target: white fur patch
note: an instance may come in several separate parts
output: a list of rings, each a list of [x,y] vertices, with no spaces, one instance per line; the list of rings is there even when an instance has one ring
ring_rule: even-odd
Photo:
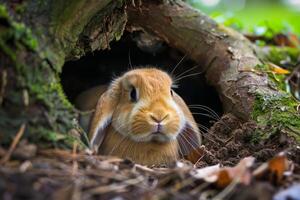
[[[170,106],[176,111],[178,116],[179,116],[179,124],[180,122],[178,130],[176,134],[176,136],[173,136],[176,138],[177,136],[182,130],[183,129],[186,122],[186,119],[184,114],[182,110],[181,109],[173,99],[168,99],[168,101],[167,101]]]
[[[97,127],[90,142],[92,148],[97,147],[100,145],[98,144],[94,144],[98,141],[95,141],[99,133],[99,131],[103,131],[110,122],[112,117],[111,113],[110,115],[109,115],[102,120],[102,122],[98,123]]]

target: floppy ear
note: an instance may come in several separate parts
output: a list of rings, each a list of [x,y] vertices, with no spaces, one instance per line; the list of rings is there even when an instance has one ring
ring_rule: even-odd
[[[192,115],[192,114],[182,98],[177,94],[173,91],[173,98],[177,105],[179,106],[183,113],[186,120],[186,125],[185,123],[184,127],[178,136],[178,142],[180,150],[180,153],[184,155],[182,156],[187,156],[197,148],[199,148],[201,144],[201,134],[197,125]]]
[[[89,132],[90,143],[90,147],[93,152],[97,152],[105,137],[106,133],[106,129],[111,123],[114,110],[118,103],[118,101],[120,94],[120,87],[119,80],[115,80],[110,86],[107,91],[102,94],[97,103],[96,109],[91,121]]]
[[[188,157],[192,152],[196,150],[201,146],[200,133],[199,133],[194,129],[191,126],[187,121],[182,131],[179,133],[178,138],[177,140],[179,145],[180,151],[179,153],[184,155],[182,156],[184,157]]]

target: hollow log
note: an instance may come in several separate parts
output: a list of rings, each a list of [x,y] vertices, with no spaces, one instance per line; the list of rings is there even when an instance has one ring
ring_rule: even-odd
[[[130,31],[141,30],[155,35],[172,47],[178,49],[199,64],[209,83],[217,89],[225,111],[239,117],[242,121],[255,120],[260,125],[283,129],[299,141],[300,123],[300,118],[296,108],[298,103],[288,94],[280,90],[262,70],[264,64],[256,55],[255,47],[245,38],[240,34],[215,22],[204,14],[192,8],[180,0],[148,1],[113,1],[109,0],[77,1],[68,0],[63,2],[59,1],[10,1],[0,0],[0,71],[1,75],[0,100],[0,143],[5,143],[9,140],[23,123],[27,124],[25,136],[34,142],[51,141],[55,144],[62,144],[69,143],[70,139],[67,134],[73,127],[73,121],[78,113],[74,107],[69,103],[62,90],[59,78],[64,62],[73,59],[77,59],[89,52],[97,50],[108,49],[111,41],[120,39],[125,28]]]
[[[300,115],[296,108],[300,104],[291,95],[282,90],[272,82],[266,73],[261,71],[265,64],[257,55],[258,49],[239,33],[222,25],[218,24],[204,14],[192,8],[188,5],[180,1],[171,1],[163,3],[156,3],[148,1],[142,3],[139,7],[131,6],[128,9],[129,22],[128,29],[132,30],[139,29],[155,34],[165,41],[171,46],[180,50],[200,64],[208,82],[216,88],[223,104],[225,112],[233,114],[243,120],[253,120],[257,121],[259,125],[283,129],[295,138],[299,143],[300,123]]]

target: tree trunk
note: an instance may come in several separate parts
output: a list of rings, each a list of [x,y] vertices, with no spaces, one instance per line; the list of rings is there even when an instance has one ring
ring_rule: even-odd
[[[50,141],[56,144],[70,144],[70,138],[67,133],[73,128],[72,120],[76,118],[76,112],[74,108],[68,101],[64,94],[59,78],[63,65],[66,60],[78,58],[87,52],[107,48],[110,41],[121,37],[127,20],[124,1],[96,0],[87,2],[82,0],[76,1],[33,1],[1,1],[0,6],[0,70],[1,74],[0,113],[0,143],[6,143],[11,139],[24,122],[27,126],[24,136],[35,142]]]
[[[294,107],[296,103],[289,95],[279,90],[262,71],[264,65],[257,57],[254,50],[254,46],[240,34],[230,29],[217,24],[211,19],[180,1],[143,1],[135,4],[131,1],[126,2],[122,0],[114,1],[108,0],[76,1],[68,0],[63,2],[54,0],[40,1],[31,0],[25,1],[8,1],[0,0],[0,71],[1,75],[0,100],[0,143],[5,143],[16,133],[21,124],[26,123],[26,137],[35,142],[51,141],[55,144],[69,144],[70,138],[67,133],[73,128],[72,121],[76,116],[77,112],[64,95],[58,76],[65,61],[79,58],[88,52],[109,48],[110,41],[120,39],[126,26],[128,30],[140,29],[156,35],[173,47],[185,53],[192,59],[200,64],[209,83],[217,89],[225,110],[237,116],[242,120],[254,119],[261,125],[281,128],[292,134],[299,141],[300,122],[299,115]]]

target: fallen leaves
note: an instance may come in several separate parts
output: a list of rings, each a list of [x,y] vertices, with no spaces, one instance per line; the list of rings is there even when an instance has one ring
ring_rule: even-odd
[[[204,180],[207,182],[213,183],[218,188],[224,188],[233,182],[245,185],[249,185],[252,179],[262,179],[269,182],[273,184],[279,184],[283,182],[284,176],[289,174],[286,172],[291,172],[293,168],[293,164],[289,161],[284,153],[281,153],[276,156],[267,162],[262,164],[258,168],[251,172],[251,168],[253,167],[254,163],[254,157],[247,157],[241,160],[236,166],[232,167],[220,167],[220,165],[215,165],[200,169],[196,169],[192,174],[195,178]]]
[[[202,168],[198,168],[196,164],[192,164],[186,160],[178,161],[169,168],[152,168],[132,163],[131,161],[113,157],[108,157],[97,155],[88,155],[82,151],[77,151],[77,145],[75,142],[72,150],[69,151],[60,149],[38,149],[35,157],[19,161],[13,157],[7,161],[6,165],[0,166],[0,182],[5,183],[0,186],[0,198],[2,197],[1,190],[6,192],[13,199],[14,195],[28,193],[29,199],[34,198],[34,194],[27,191],[34,191],[38,194],[40,199],[42,199],[50,196],[55,199],[68,199],[72,197],[79,199],[96,199],[100,198],[107,199],[115,198],[130,199],[145,197],[149,197],[149,199],[192,199],[205,198],[223,199],[240,190],[237,189],[243,187],[253,188],[253,191],[260,187],[252,187],[262,183],[274,187],[285,184],[285,180],[287,176],[292,175],[293,165],[287,158],[286,154],[281,153],[268,161],[257,166],[254,157],[247,157],[243,159],[235,166],[223,166],[219,164]],[[191,160],[198,162],[210,152],[203,147],[200,147],[189,155]],[[23,142],[21,141],[16,148],[17,149]],[[31,146],[27,142],[23,144]],[[295,193],[295,189],[292,189],[293,193]]]
[[[274,183],[274,184],[278,184],[282,183],[283,179],[285,174],[287,174],[293,170],[293,164],[289,161],[288,160],[285,154],[285,153],[282,152],[267,162],[262,164],[262,165],[253,172],[253,175],[258,178],[265,179]]]

